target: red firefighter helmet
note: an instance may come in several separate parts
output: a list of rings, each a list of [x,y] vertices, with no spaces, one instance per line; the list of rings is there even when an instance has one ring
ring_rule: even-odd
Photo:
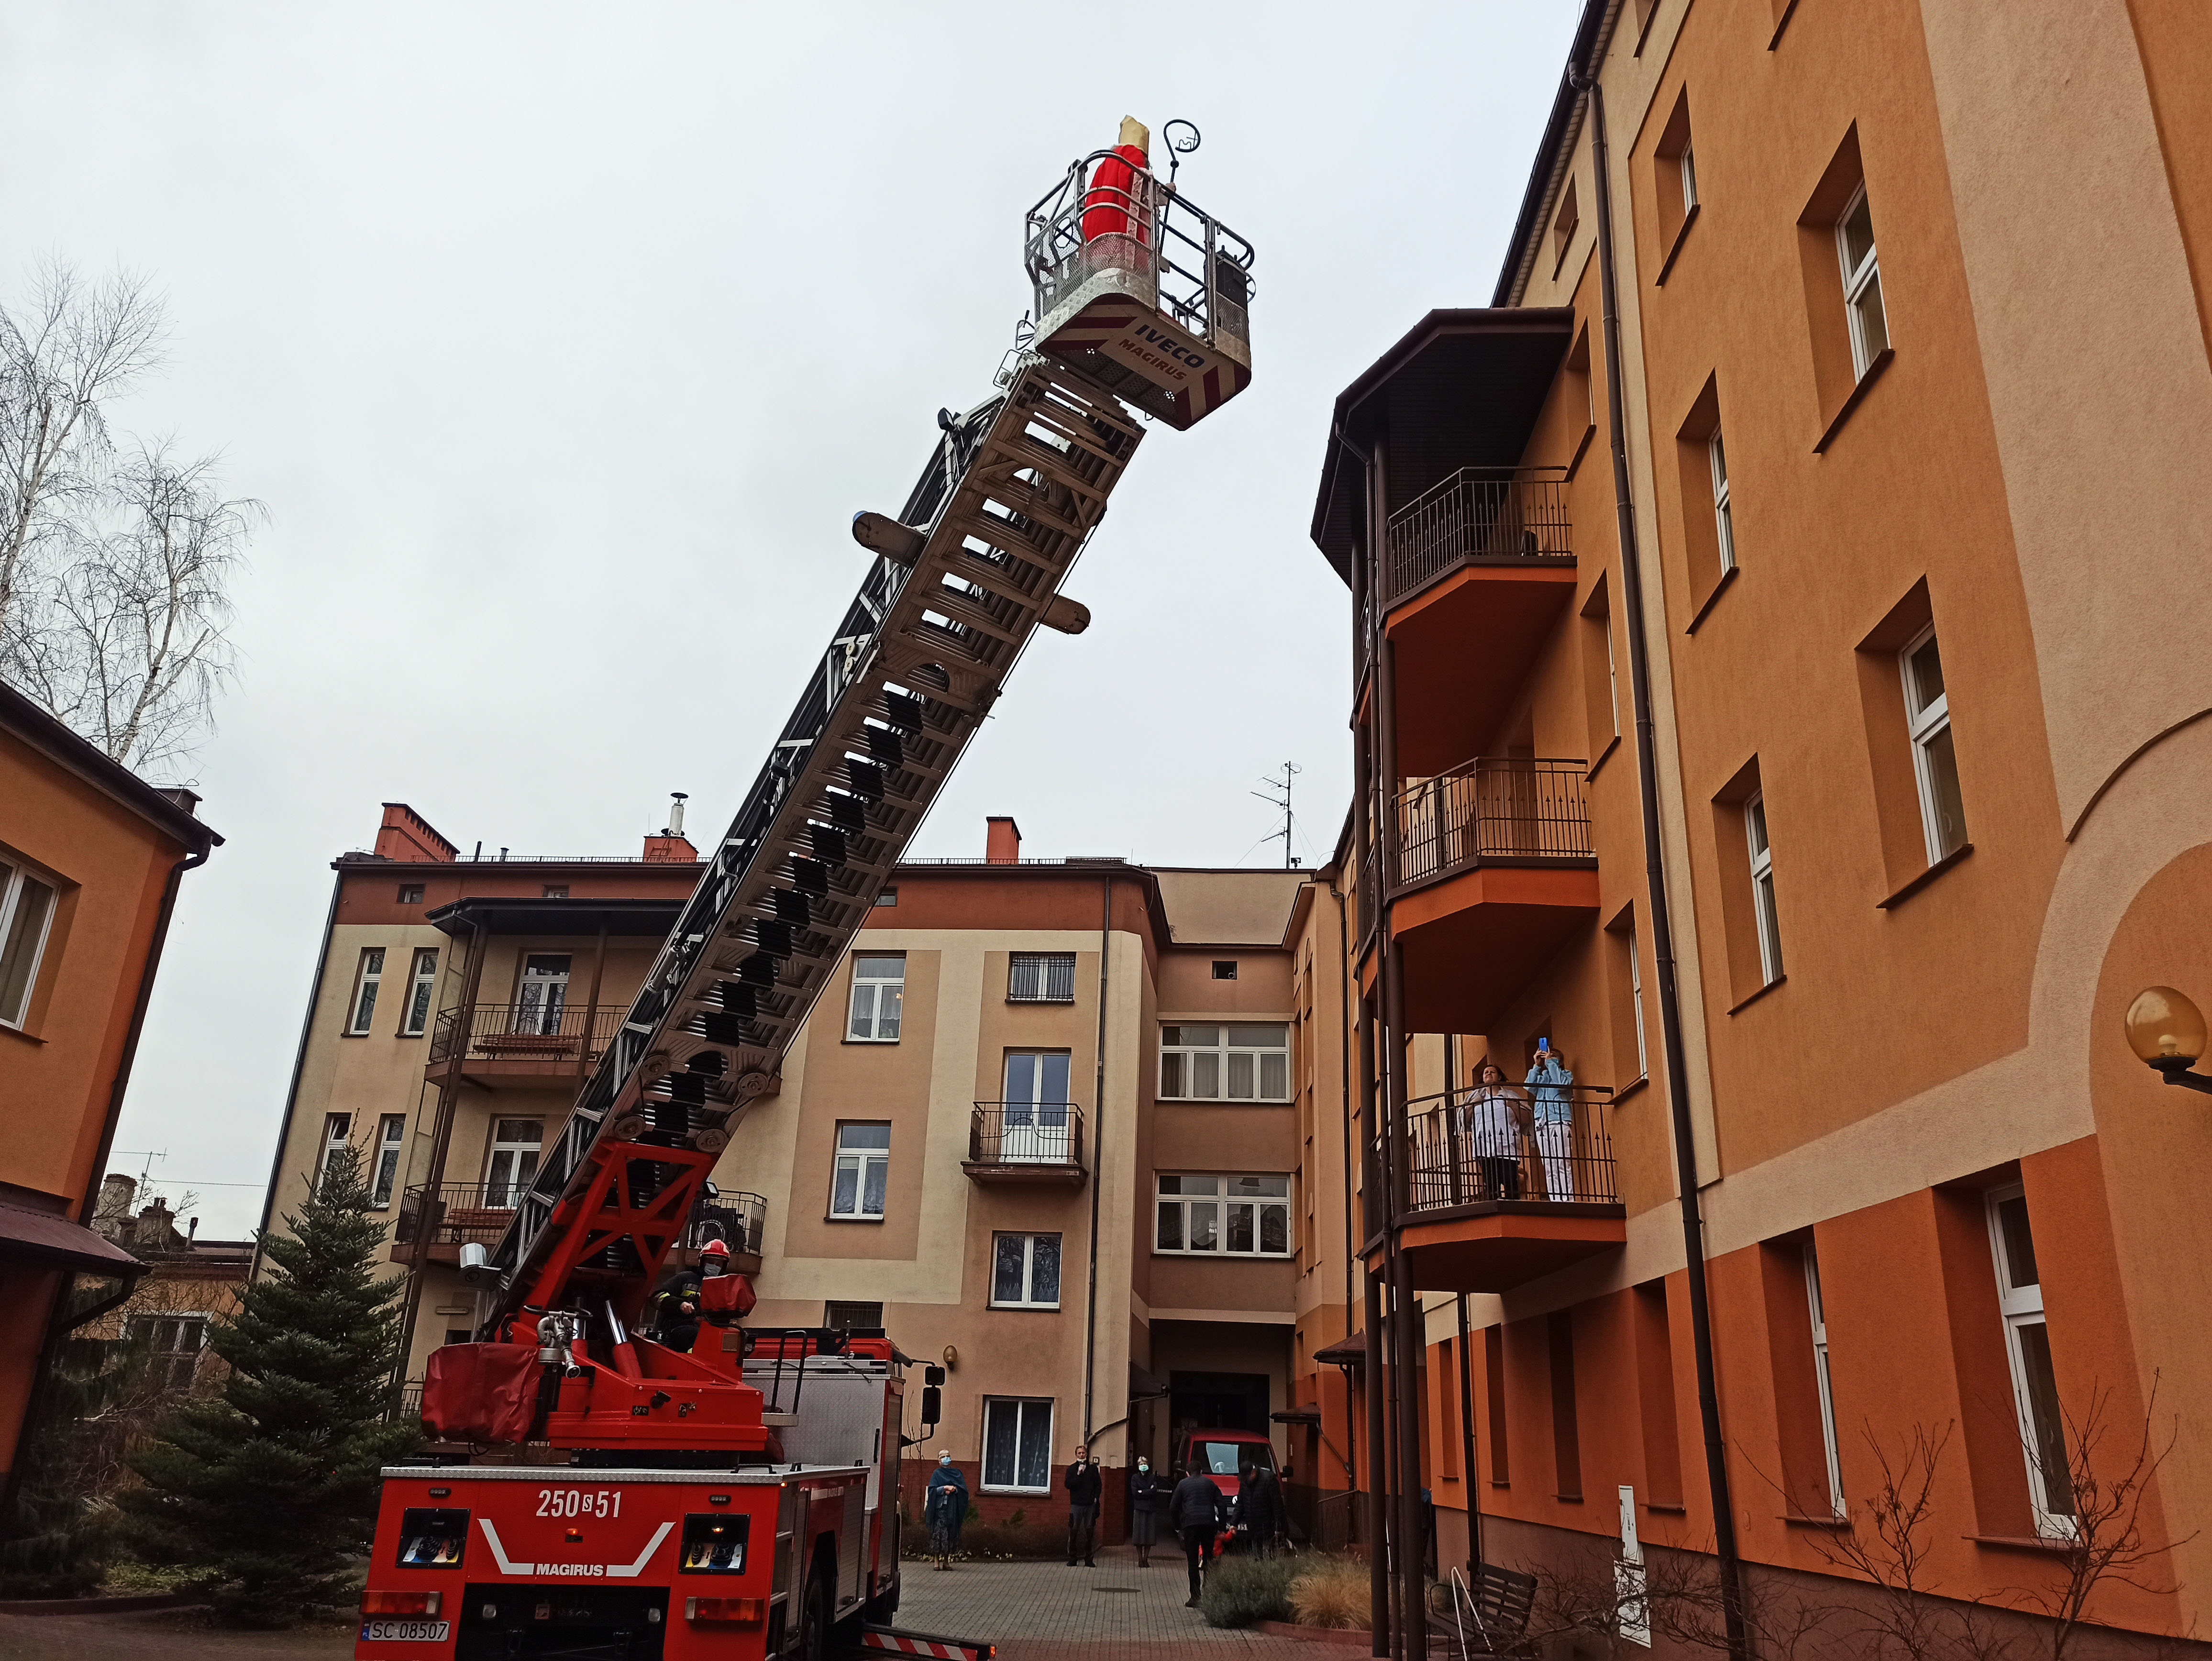
[[[708,1257],[726,1259],[729,1255],[729,1249],[726,1242],[719,1238],[709,1240],[701,1250],[702,1258]]]

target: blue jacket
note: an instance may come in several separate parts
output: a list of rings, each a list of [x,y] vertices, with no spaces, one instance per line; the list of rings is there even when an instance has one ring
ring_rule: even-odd
[[[969,1493],[964,1476],[956,1466],[940,1465],[932,1472],[926,1492],[925,1518],[933,1522],[939,1520],[940,1507],[950,1506],[957,1506],[947,1521],[964,1518],[969,1505]]]

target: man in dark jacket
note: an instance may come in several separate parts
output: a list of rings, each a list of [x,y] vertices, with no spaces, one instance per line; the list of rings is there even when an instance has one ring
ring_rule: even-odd
[[[1202,1567],[1210,1567],[1214,1541],[1225,1508],[1224,1496],[1211,1476],[1195,1468],[1178,1482],[1169,1502],[1170,1521],[1183,1543],[1188,1567],[1189,1597],[1186,1607],[1198,1608],[1202,1587]]]
[[[1243,1465],[1237,1502],[1237,1519],[1245,1530],[1247,1543],[1254,1555],[1261,1558],[1272,1558],[1284,1521],[1284,1506],[1279,1482],[1271,1463],[1248,1459]]]
[[[1086,1446],[1079,1445],[1063,1478],[1070,1505],[1067,1566],[1074,1567],[1079,1555],[1085,1567],[1094,1567],[1095,1538],[1103,1483],[1098,1467],[1089,1458]]]

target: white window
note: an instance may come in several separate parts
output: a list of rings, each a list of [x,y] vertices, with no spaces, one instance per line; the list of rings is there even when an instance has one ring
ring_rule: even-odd
[[[854,953],[853,959],[853,977],[848,1039],[854,1042],[895,1043],[898,1040],[901,1027],[905,960],[904,954]]]
[[[881,1220],[884,1214],[890,1129],[887,1123],[851,1123],[839,1124],[830,1210],[832,1219]]]
[[[1808,1239],[1802,1249],[1814,1349],[1816,1380],[1824,1441],[1831,1507],[1835,1517],[1844,1518],[1848,1514],[1841,1478],[1837,1421],[1832,1396],[1823,1293],[1814,1242]]]
[[[1165,1025],[1162,1031],[1160,1099],[1285,1101],[1288,1099],[1288,1027],[1281,1024],[1214,1025]]]
[[[1014,952],[1011,954],[1008,1001],[1073,1002],[1075,958],[1072,953]]]
[[[370,1175],[372,1207],[381,1209],[389,1207],[398,1176],[406,1132],[406,1117],[403,1115],[382,1115],[374,1168]]]
[[[1164,1253],[1196,1253],[1287,1256],[1292,1250],[1290,1226],[1289,1177],[1282,1176],[1226,1176],[1162,1175],[1158,1177],[1155,1250]]]
[[[8,858],[0,858],[0,1025],[20,1028],[26,1021],[55,909],[58,887]]]
[[[2039,1533],[2051,1538],[2072,1538],[2075,1532],[2075,1506],[2063,1418],[2058,1397],[2036,1256],[2024,1189],[2017,1185],[1991,1192],[1987,1202],[2002,1315],[2015,1397],[2017,1419],[2027,1463],[2031,1497]]]
[[[1784,974],[1772,860],[1762,789],[1747,801],[1745,810],[1756,924],[1765,983],[1771,984]]]
[[[401,1029],[401,1036],[419,1036],[425,1031],[434,990],[439,953],[434,948],[418,948],[414,954],[407,1006]]]
[[[1686,143],[1678,155],[1685,216],[1698,206],[1698,198],[1692,149]]]
[[[1837,234],[1856,374],[1863,378],[1871,363],[1889,344],[1877,254],[1866,189],[1862,184],[1837,223]]]
[[[1709,441],[1709,456],[1712,478],[1720,570],[1725,572],[1735,569],[1736,556],[1734,540],[1729,478],[1723,435],[1717,428]]]
[[[1069,1094],[1071,1055],[1065,1051],[1008,1051],[1006,1059],[1006,1088],[999,1154],[1000,1160],[1060,1164],[1073,1162]]]
[[[156,1391],[166,1394],[188,1392],[193,1382],[199,1358],[205,1344],[209,1317],[203,1313],[175,1315],[132,1315],[126,1324],[125,1339],[145,1346],[148,1357],[148,1381]]]
[[[996,1307],[1057,1309],[1060,1305],[1061,1235],[1056,1234],[1001,1234],[994,1235],[991,1304]]]
[[[1909,730],[1913,748],[1929,861],[1932,865],[1956,851],[1966,841],[1963,807],[1944,678],[1936,637],[1932,624],[1900,653]]]
[[[1626,944],[1628,954],[1629,977],[1637,1050],[1638,1075],[1644,1078],[1649,1075],[1647,1042],[1640,974],[1640,955],[1637,934],[1632,926],[1626,931]]]
[[[568,954],[532,954],[526,957],[517,991],[511,1030],[517,1034],[554,1036],[561,1033],[572,964]]]
[[[316,1165],[316,1183],[319,1187],[332,1158],[349,1145],[351,1133],[351,1114],[334,1113],[326,1116],[325,1132]]]
[[[370,1031],[385,962],[385,948],[367,948],[362,951],[346,1031],[348,1035],[365,1035]]]
[[[1050,1492],[1053,1403],[1051,1400],[986,1398],[982,1488],[987,1491],[1047,1494]]]
[[[501,1119],[495,1121],[494,1134],[487,1162],[484,1206],[491,1209],[514,1209],[537,1173],[542,1147],[544,1121],[538,1119]]]

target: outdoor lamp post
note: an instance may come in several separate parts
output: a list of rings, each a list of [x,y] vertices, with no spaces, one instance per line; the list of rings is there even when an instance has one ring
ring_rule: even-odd
[[[2128,1043],[2140,1058],[2163,1076],[2165,1082],[2212,1093],[2212,1078],[2192,1070],[2192,1064],[2205,1052],[2208,1029],[2203,1015],[2187,996],[2169,987],[2154,987],[2141,993],[2129,1007],[2124,1022]]]

